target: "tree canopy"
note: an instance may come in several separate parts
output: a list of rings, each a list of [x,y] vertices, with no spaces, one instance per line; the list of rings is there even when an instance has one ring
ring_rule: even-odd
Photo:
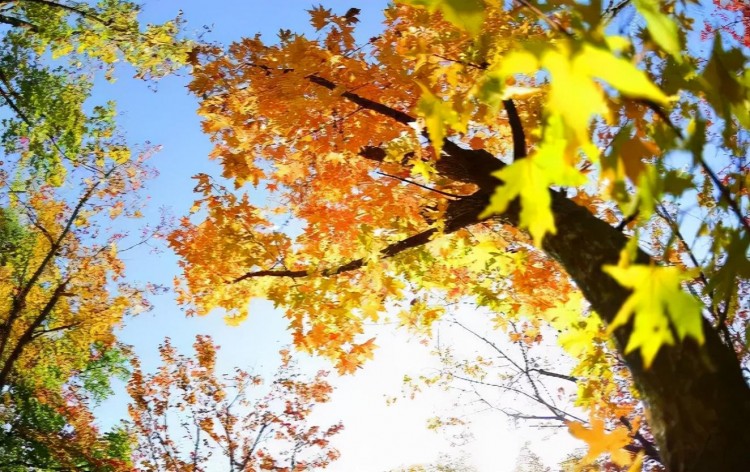
[[[408,0],[386,8],[384,32],[361,45],[354,38],[358,9],[335,13],[321,6],[310,9],[315,38],[282,30],[274,43],[250,36],[226,48],[204,47],[191,57],[195,76],[190,88],[200,98],[204,127],[216,145],[211,157],[220,161],[231,187],[208,175],[196,175],[198,198],[193,213],[170,238],[183,263],[182,299],[199,315],[223,307],[230,323],[243,320],[249,298],[264,297],[283,308],[298,348],[333,358],[340,372],[352,372],[374,353],[375,340],[364,337],[364,325],[392,313],[405,325],[427,330],[451,302],[470,300],[494,312],[500,328],[525,318],[529,340],[540,336],[539,326],[553,326],[583,379],[611,379],[619,358],[625,360],[635,385],[631,395],[642,400],[665,465],[672,470],[741,468],[746,459],[742,444],[749,444],[750,394],[741,370],[746,358],[749,229],[746,156],[750,98],[746,50],[730,36],[715,35],[706,54],[697,53],[699,7],[690,2],[552,3],[432,0]],[[622,424],[612,396],[619,390],[600,387],[578,403],[592,415],[589,424],[570,422],[570,431],[590,444],[589,460],[603,454],[623,467],[638,459],[621,452],[633,433]]]
[[[132,399],[129,409],[137,443],[134,449],[135,465],[141,471],[208,471],[220,467],[228,471],[278,470],[283,471],[319,470],[325,468],[340,455],[330,444],[330,438],[343,429],[341,423],[323,427],[312,423],[310,417],[316,406],[329,401],[332,388],[326,380],[327,372],[321,371],[311,378],[303,377],[286,349],[281,352],[282,363],[263,394],[263,378],[238,368],[232,376],[221,376],[216,370],[217,347],[209,337],[199,335],[194,343],[195,353],[194,359],[178,353],[168,339],[160,346],[161,366],[155,374],[145,375],[136,359],[134,363],[134,372],[127,388]],[[221,461],[214,456],[218,451],[224,456]]]

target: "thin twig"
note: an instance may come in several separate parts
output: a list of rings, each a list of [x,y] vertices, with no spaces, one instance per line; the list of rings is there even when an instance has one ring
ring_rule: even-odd
[[[409,184],[414,185],[429,191],[433,192],[452,198],[461,198],[462,195],[453,194],[436,189],[413,181],[405,178],[390,174],[380,171],[375,171],[375,173],[380,175],[398,180]]]

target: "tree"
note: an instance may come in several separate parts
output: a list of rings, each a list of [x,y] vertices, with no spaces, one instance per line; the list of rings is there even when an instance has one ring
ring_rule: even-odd
[[[150,25],[142,30],[137,17],[140,7],[131,2],[118,0],[95,3],[45,0],[19,0],[4,3],[0,8],[0,23],[8,27],[3,33],[0,44],[0,97],[10,116],[2,123],[2,143],[7,154],[20,154],[20,159],[11,164],[23,163],[35,171],[32,177],[45,179],[57,187],[63,183],[68,168],[87,164],[87,159],[105,156],[109,149],[97,147],[95,140],[112,141],[111,128],[99,126],[95,135],[85,129],[90,121],[111,121],[114,116],[114,103],[95,109],[95,116],[88,118],[84,102],[89,98],[97,72],[103,69],[110,80],[116,63],[124,61],[134,67],[138,77],[159,78],[183,65],[193,42],[178,38],[181,24],[179,17],[160,25]],[[119,142],[116,159],[124,159],[128,150]],[[4,167],[3,185],[7,185],[8,167]],[[23,181],[15,181],[15,185],[24,185]]]
[[[22,188],[11,184],[2,195],[7,205],[3,210],[4,233],[12,235],[3,247],[0,286],[4,301],[0,311],[0,389],[4,405],[0,414],[4,433],[23,446],[3,449],[0,463],[14,464],[19,461],[15,452],[46,450],[45,454],[35,453],[18,463],[19,467],[62,467],[68,470],[125,470],[129,461],[126,456],[117,463],[107,463],[100,446],[108,441],[106,437],[100,437],[88,407],[108,394],[110,377],[127,373],[114,332],[124,319],[149,308],[146,296],[152,289],[125,282],[120,254],[130,244],[123,234],[112,233],[106,227],[121,214],[135,216],[140,206],[135,192],[149,172],[141,158],[115,164],[107,150],[100,166],[91,161],[85,168],[71,169],[68,188],[57,189],[46,183],[26,180]],[[128,436],[115,433],[119,442]],[[74,187],[73,175],[80,179]],[[96,130],[96,121],[88,124]]]
[[[738,470],[747,462],[744,446],[750,442],[750,393],[740,366],[747,361],[746,332],[749,234],[746,154],[749,93],[746,52],[718,35],[707,57],[692,56],[694,11],[681,2],[624,2],[604,9],[598,1],[589,4],[434,0],[415,0],[387,8],[384,33],[359,46],[353,37],[356,10],[339,16],[321,6],[310,11],[317,39],[281,30],[278,44],[266,44],[259,37],[247,38],[227,48],[206,48],[194,57],[193,93],[203,98],[200,113],[233,191],[206,175],[197,176],[199,222],[186,218],[170,240],[186,267],[182,299],[201,315],[217,307],[229,310],[229,321],[242,320],[248,298],[265,296],[284,308],[297,346],[333,358],[341,372],[351,372],[374,353],[374,339],[362,339],[364,322],[377,321],[385,309],[396,311],[405,323],[428,327],[443,311],[439,303],[469,299],[496,312],[501,320],[516,320],[526,313],[562,331],[562,346],[579,358],[581,370],[598,368],[587,346],[609,341],[622,354],[649,415],[649,424],[668,470]],[[594,451],[610,453],[629,441],[627,428],[592,404],[592,429],[574,426]],[[623,28],[631,37],[609,35],[624,11],[634,7],[642,26]],[[242,185],[251,184],[269,197],[270,207],[254,205]],[[579,290],[594,312],[588,315],[573,291]],[[617,454],[622,466],[632,458]],[[287,227],[285,217],[301,222]]]
[[[719,20],[718,26],[706,20],[701,34],[703,39],[707,39],[714,38],[719,32],[723,32],[742,44],[746,47],[750,47],[750,5],[739,0],[713,0],[716,7],[715,17]]]
[[[124,471],[131,470],[130,454],[131,440],[129,432],[119,426],[105,433],[100,432],[90,409],[90,404],[104,398],[110,394],[109,381],[115,375],[121,378],[124,358],[114,354],[116,349],[109,349],[106,354],[88,364],[78,375],[78,380],[64,386],[62,391],[17,383],[4,392],[0,416],[3,426],[0,436],[0,469],[11,472],[33,470],[104,471]]]
[[[545,466],[540,457],[532,451],[528,443],[526,443],[521,450],[514,469],[514,472],[550,472],[549,468]]]
[[[192,43],[178,38],[180,18],[161,25],[139,26],[137,4],[117,0],[95,3],[42,0],[16,0],[0,4],[0,105],[4,109],[0,140],[5,152],[0,167],[0,290],[3,302],[0,308],[0,420],[3,430],[0,464],[9,469],[49,468],[56,470],[129,470],[129,437],[119,429],[103,435],[96,427],[89,407],[108,393],[111,375],[123,376],[124,360],[113,333],[125,318],[150,307],[145,296],[155,288],[124,283],[120,253],[145,240],[131,240],[111,228],[112,220],[121,217],[139,217],[141,204],[137,193],[152,171],[144,164],[152,149],[132,153],[115,124],[115,104],[92,104],[91,95],[96,75],[102,68],[109,79],[115,63],[126,60],[140,77],[157,78],[184,64]]]
[[[299,471],[325,468],[338,457],[338,453],[328,440],[344,427],[339,423],[326,428],[311,423],[309,417],[316,405],[328,402],[332,388],[325,379],[327,373],[322,371],[310,379],[302,377],[287,351],[281,351],[282,362],[265,394],[255,397],[250,394],[251,390],[262,391],[263,378],[239,369],[230,377],[217,374],[215,365],[217,348],[208,336],[198,336],[194,345],[196,353],[194,358],[178,354],[168,339],[159,348],[163,364],[155,374],[145,375],[136,359],[133,364],[134,372],[127,389],[134,402],[128,406],[137,442],[133,460],[140,471],[205,471],[217,466],[229,471],[256,471],[260,470]],[[226,462],[221,461],[211,457],[220,450]]]

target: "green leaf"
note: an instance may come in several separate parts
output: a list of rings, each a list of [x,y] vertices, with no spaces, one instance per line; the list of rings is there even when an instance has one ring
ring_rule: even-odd
[[[696,339],[701,345],[704,339],[702,327],[702,303],[694,297],[681,290],[681,282],[691,278],[691,274],[682,271],[676,267],[662,267],[636,264],[628,267],[605,265],[602,269],[624,287],[632,289],[632,293],[622,306],[609,328],[610,332],[628,322],[634,316],[633,331],[625,350],[626,354],[640,347],[645,367],[648,368],[663,344],[673,345],[672,327],[682,341],[688,336]]]
[[[485,12],[485,3],[481,0],[398,0],[402,3],[425,7],[431,11],[439,10],[447,20],[475,35],[479,34],[484,20]]]
[[[726,238],[725,247],[721,248],[726,254],[726,260],[717,270],[715,261],[711,268],[715,270],[706,289],[706,293],[713,293],[713,303],[717,305],[728,300],[731,307],[732,301],[738,299],[740,281],[750,279],[750,261],[747,254],[750,249],[750,235],[743,235],[732,232]],[[733,314],[728,310],[727,319],[731,321]]]
[[[646,21],[647,28],[653,40],[665,51],[675,58],[676,60],[681,61],[681,50],[678,32],[678,26],[670,17],[662,13],[660,9],[661,2],[654,0],[634,0],[634,6]]]
[[[723,133],[725,141],[732,142],[732,136],[737,130],[735,119],[742,127],[750,127],[750,78],[746,66],[747,58],[740,49],[723,50],[721,36],[717,35],[710,60],[705,67],[701,78],[702,88],[707,100],[714,108],[718,115],[726,121]]]

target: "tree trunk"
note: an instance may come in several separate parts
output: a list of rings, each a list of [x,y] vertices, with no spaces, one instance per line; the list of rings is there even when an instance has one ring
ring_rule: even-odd
[[[663,346],[649,370],[644,369],[641,357],[637,351],[624,356],[646,405],[649,423],[666,466],[671,472],[738,471],[750,470],[750,391],[742,375],[738,360],[732,351],[722,343],[717,333],[708,321],[704,320],[705,342],[701,347],[691,339],[673,346]],[[607,324],[611,322],[630,293],[602,271],[602,264],[617,264],[620,251],[626,243],[626,237],[619,231],[569,200],[561,193],[553,192],[553,210],[558,231],[556,235],[547,235],[543,242],[543,249],[552,257],[559,261],[581,290],[594,309]],[[632,322],[614,332],[618,349],[622,352],[632,331]],[[650,263],[649,256],[639,251],[639,263]],[[516,223],[514,215],[508,214],[511,223]]]

